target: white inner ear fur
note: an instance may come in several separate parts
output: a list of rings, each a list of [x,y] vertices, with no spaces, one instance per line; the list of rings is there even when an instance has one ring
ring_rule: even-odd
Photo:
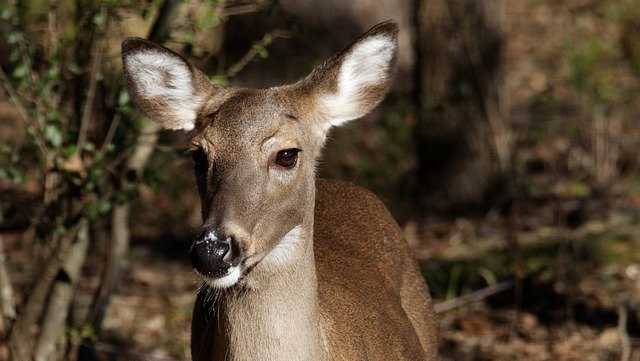
[[[361,92],[365,91],[367,87],[378,85],[386,81],[389,76],[391,63],[395,50],[395,42],[389,34],[380,34],[366,38],[355,44],[343,60],[338,73],[337,89],[335,93],[324,95],[319,100],[326,113],[330,118],[330,126],[338,126],[346,122],[364,116],[367,110],[363,109],[361,102]]]
[[[168,106],[162,112],[176,120],[170,128],[190,130],[194,128],[198,110],[202,103],[202,98],[195,93],[192,78],[192,73],[188,65],[180,58],[157,51],[148,50],[136,52],[127,56],[125,60],[125,65],[130,77],[134,81],[138,97],[147,98],[159,98]]]

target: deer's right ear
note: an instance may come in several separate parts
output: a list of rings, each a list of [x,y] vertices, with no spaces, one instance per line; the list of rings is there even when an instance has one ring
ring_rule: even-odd
[[[157,122],[165,128],[179,130],[191,130],[195,128],[198,115],[209,96],[221,90],[209,82],[205,75],[173,51],[151,42],[140,38],[129,38],[122,43],[122,55],[124,72],[128,91],[138,108],[148,117]]]

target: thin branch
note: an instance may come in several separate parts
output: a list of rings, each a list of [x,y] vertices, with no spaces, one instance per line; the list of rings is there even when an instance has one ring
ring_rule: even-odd
[[[178,0],[164,0],[160,7],[158,14],[151,28],[148,38],[150,40],[157,43],[164,43],[169,38],[170,34],[171,23],[175,19],[174,12],[180,4],[182,2]]]
[[[447,312],[464,306],[471,303],[479,302],[491,296],[509,289],[514,286],[514,281],[504,281],[468,294],[449,300],[435,304],[434,309],[437,314]]]
[[[620,361],[629,361],[631,357],[631,343],[629,335],[627,329],[628,311],[626,306],[620,305],[618,308],[618,325],[617,329],[621,340],[621,349],[622,349]]]
[[[92,62],[90,70],[90,78],[89,87],[82,114],[81,121],[77,143],[77,151],[81,153],[86,141],[89,124],[91,120],[94,106],[97,84],[98,76],[101,64],[103,51],[99,41],[94,42],[92,54]],[[102,12],[104,12],[103,8]]]
[[[107,148],[112,141],[115,135],[115,133],[119,125],[121,118],[121,113],[117,112],[114,116],[111,122],[108,130],[98,154],[103,155],[106,151]]]
[[[220,17],[227,17],[252,13],[259,11],[265,5],[256,3],[257,4],[248,4],[240,5],[225,7],[220,13]]]
[[[468,33],[460,30],[465,28],[463,22],[456,13],[451,2],[445,2],[451,22],[454,24],[454,28],[459,30],[457,34],[461,41],[463,53],[469,65],[471,85],[476,93],[475,99],[478,107],[488,124],[492,134],[489,146],[497,159],[500,167],[500,172],[509,171],[508,167],[511,165],[511,134],[504,114],[504,104],[500,104],[503,99],[500,99],[500,90],[498,89],[498,96],[494,100],[490,90],[485,91],[483,84],[489,84],[496,88],[498,88],[502,85],[496,83],[495,76],[488,74],[481,60],[477,61],[473,54],[474,47],[471,45],[476,45],[477,41],[470,41]],[[493,27],[485,29],[485,31],[493,31],[501,34],[504,21],[504,8],[499,1],[494,11],[498,13],[497,19],[499,19]],[[489,1],[484,4],[489,6]]]
[[[2,316],[5,328],[6,329],[0,330],[0,333],[4,333],[8,330],[10,323],[16,318],[15,303],[13,293],[13,288],[11,284],[11,280],[7,269],[6,260],[6,256],[4,250],[3,238],[0,235],[0,304],[2,312]]]
[[[227,78],[232,78],[238,74],[241,71],[260,53],[260,49],[268,47],[274,40],[281,38],[289,38],[291,33],[281,30],[274,30],[264,35],[262,39],[254,44],[240,60],[229,68],[226,73]]]
[[[29,117],[25,107],[17,93],[11,84],[9,79],[3,69],[0,66],[0,82],[14,104],[18,112],[25,123],[31,125],[42,135],[42,130],[39,123],[34,121]],[[47,148],[43,141],[42,142],[42,138],[39,134],[38,136],[34,137],[37,145],[39,149],[43,156],[47,154]]]
[[[160,126],[155,122],[147,120],[146,124],[144,127],[144,133],[140,134],[135,147],[128,161],[127,166],[128,170],[132,170],[139,174],[143,171],[145,166],[151,155],[158,140]]]

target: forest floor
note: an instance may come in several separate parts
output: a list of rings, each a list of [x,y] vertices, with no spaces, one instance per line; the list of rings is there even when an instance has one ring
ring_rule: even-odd
[[[560,360],[618,360],[627,361],[640,360],[640,190],[632,180],[621,179],[606,198],[569,196],[521,201],[511,216],[492,211],[476,217],[447,219],[405,223],[401,226],[428,282],[438,310],[440,353],[443,360]],[[95,347],[104,360],[136,360],[165,361],[190,359],[189,343],[191,312],[199,282],[190,265],[187,255],[189,237],[183,226],[161,221],[161,217],[134,225],[132,246],[127,269],[112,300]],[[31,258],[20,246],[21,233],[0,233],[8,258],[19,305],[35,269]],[[79,286],[78,292],[90,295],[96,283],[96,261],[85,265],[83,282]],[[167,204],[160,197],[136,216],[147,218]],[[501,292],[468,300],[468,296],[498,288],[503,288]],[[159,230],[150,224],[163,224],[165,229]]]
[[[430,283],[437,308],[449,306],[452,301],[499,283],[507,285],[506,290],[469,302],[463,302],[454,308],[438,314],[440,329],[440,352],[443,360],[622,360],[623,353],[630,352],[630,360],[640,360],[640,225],[640,197],[624,197],[610,203],[606,215],[599,215],[598,206],[591,206],[593,218],[586,218],[580,226],[572,228],[535,226],[542,216],[554,213],[553,207],[545,206],[521,210],[522,220],[515,235],[519,244],[516,250],[506,243],[502,220],[489,216],[479,220],[460,219],[424,227],[427,241],[419,242],[411,239],[412,225],[407,223],[404,229]],[[154,249],[140,239],[133,247],[129,269],[109,309],[97,349],[110,359],[129,360],[189,360],[190,311],[199,284],[184,255],[174,250]],[[537,217],[527,217],[527,211],[536,212]]]

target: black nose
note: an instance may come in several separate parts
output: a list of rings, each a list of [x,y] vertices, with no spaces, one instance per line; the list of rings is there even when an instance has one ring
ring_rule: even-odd
[[[211,230],[207,230],[195,240],[190,252],[190,256],[193,267],[200,273],[209,277],[218,278],[226,275],[229,268],[238,264],[241,258],[240,249],[237,242],[234,237],[224,235],[218,232]]]

